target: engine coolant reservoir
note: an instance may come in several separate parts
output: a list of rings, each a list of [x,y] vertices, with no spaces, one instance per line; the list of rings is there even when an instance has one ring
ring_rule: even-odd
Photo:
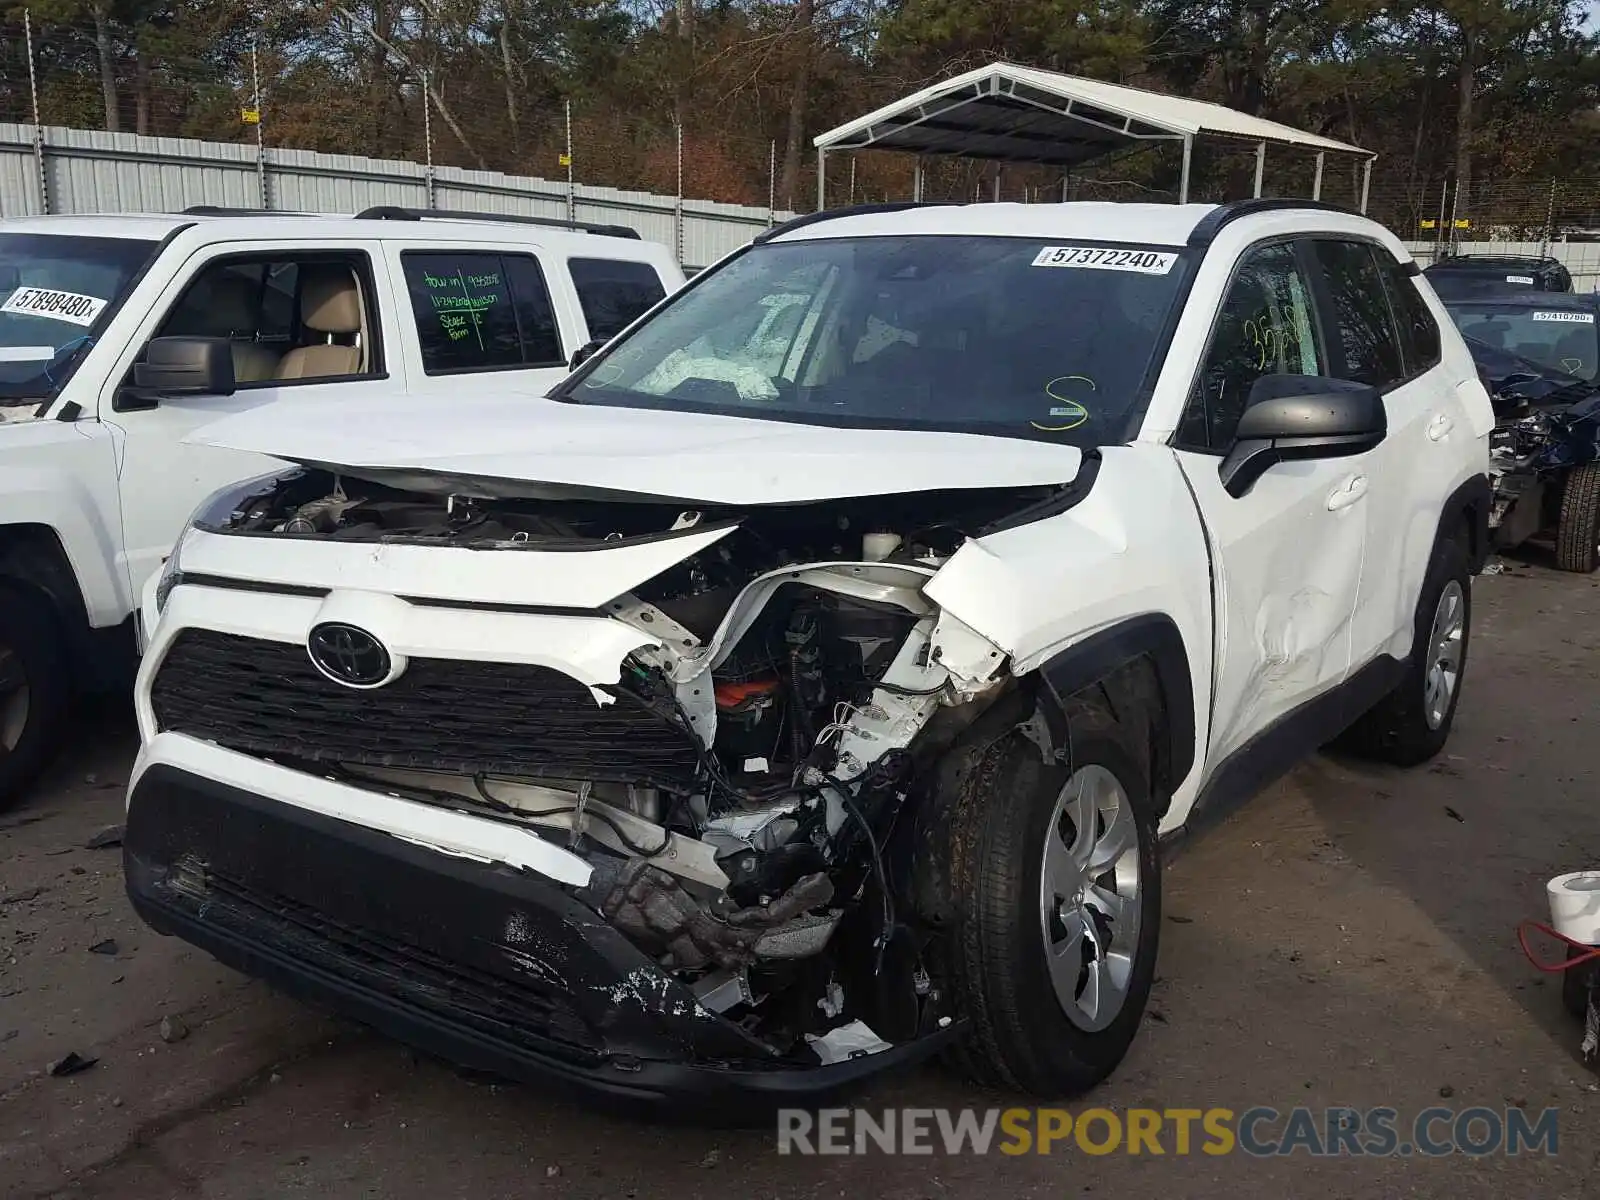
[[[871,562],[883,561],[899,547],[902,539],[898,534],[886,531],[868,532],[863,537],[863,560]]]

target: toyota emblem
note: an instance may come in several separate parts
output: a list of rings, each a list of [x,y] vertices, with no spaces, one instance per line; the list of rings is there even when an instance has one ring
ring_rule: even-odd
[[[356,626],[333,622],[315,625],[308,634],[307,645],[309,657],[319,671],[333,681],[350,687],[374,687],[389,681],[393,665],[389,652],[374,635]]]

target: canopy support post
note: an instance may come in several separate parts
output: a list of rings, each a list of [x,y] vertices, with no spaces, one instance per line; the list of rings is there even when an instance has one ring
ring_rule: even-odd
[[[1316,156],[1312,196],[1312,200],[1320,200],[1325,160],[1325,152],[1319,151]]]
[[[1367,212],[1372,170],[1375,159],[1369,156],[1364,165],[1361,194],[1359,210],[1363,215]]]
[[[992,197],[993,202],[999,203],[1001,196],[1001,177],[1003,168],[997,165],[995,175],[993,180]]]
[[[1179,203],[1186,205],[1189,201],[1189,189],[1193,148],[1193,135],[1185,135],[1183,139],[1182,160],[1182,167],[1180,180]]]
[[[1266,142],[1259,142],[1257,146],[1253,196],[1258,199],[1262,195],[1266,149]]]
[[[915,203],[921,203],[923,199],[924,182],[923,173],[923,164],[920,156],[915,159],[913,178],[913,193],[912,198]]]
[[[819,147],[817,153],[817,196],[816,211],[823,211],[825,204],[825,163],[826,149]]]

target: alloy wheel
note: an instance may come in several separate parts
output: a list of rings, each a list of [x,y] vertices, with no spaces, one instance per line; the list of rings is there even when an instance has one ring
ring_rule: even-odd
[[[1137,826],[1127,791],[1107,767],[1089,763],[1073,773],[1058,796],[1046,832],[1041,874],[1041,929],[1047,966],[1057,1001],[1072,1024],[1088,1032],[1102,1031],[1113,1022],[1126,1003],[1139,941],[1142,879]]]
[[[1460,679],[1466,610],[1465,595],[1460,581],[1452,579],[1445,586],[1437,603],[1428,643],[1427,671],[1425,676],[1424,714],[1429,728],[1435,730],[1441,726],[1448,713]]]

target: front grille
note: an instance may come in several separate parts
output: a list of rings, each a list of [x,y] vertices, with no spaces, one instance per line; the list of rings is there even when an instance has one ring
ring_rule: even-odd
[[[525,972],[514,982],[373,931],[348,927],[317,910],[280,895],[263,892],[242,879],[200,867],[205,891],[194,900],[204,905],[207,923],[227,927],[246,937],[292,950],[300,961],[474,1027],[487,1034],[544,1052],[557,1052],[578,1062],[596,1059],[604,1049],[603,1041],[577,1012],[567,993]]]
[[[586,685],[555,670],[531,665],[414,658],[397,681],[376,690],[349,689],[326,678],[312,666],[304,646],[191,628],[178,634],[154,679],[151,699],[159,728],[195,736],[237,751],[268,757],[469,774],[486,773],[548,778],[648,783],[681,791],[693,779],[700,757],[691,736],[623,695],[610,705],[598,706]]]

